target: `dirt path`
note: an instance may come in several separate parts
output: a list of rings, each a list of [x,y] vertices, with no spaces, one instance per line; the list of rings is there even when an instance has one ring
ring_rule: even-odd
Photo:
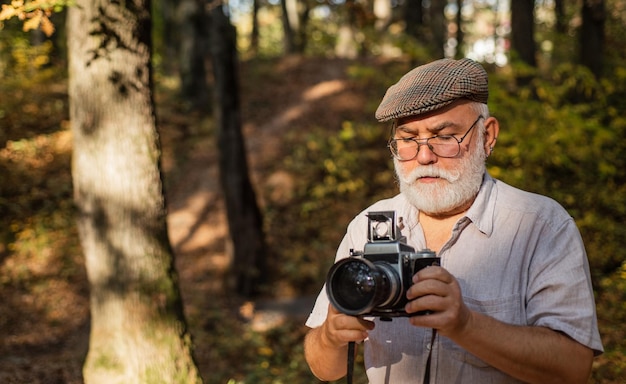
[[[285,133],[291,130],[306,130],[308,126],[324,124],[334,127],[340,126],[342,119],[341,113],[333,115],[332,110],[358,111],[363,101],[359,95],[352,94],[350,84],[345,78],[347,62],[316,61],[293,57],[281,61],[275,70],[282,75],[260,88],[251,85],[243,86],[244,127],[251,174],[260,202],[266,199],[279,200],[290,194],[293,186],[293,176],[281,170],[271,170],[290,149],[285,147],[284,141]],[[181,288],[186,302],[192,302],[192,298],[205,296],[220,289],[220,277],[229,264],[226,253],[227,241],[227,226],[224,207],[219,186],[216,149],[210,139],[198,144],[181,171],[180,182],[173,186],[170,197],[168,225],[171,241],[177,255],[177,266],[181,279]],[[303,318],[310,310],[313,297],[298,298],[284,298],[245,305],[255,311],[246,315],[260,323],[254,327],[266,328],[281,321],[286,316],[297,316]],[[193,313],[198,308],[188,308]]]

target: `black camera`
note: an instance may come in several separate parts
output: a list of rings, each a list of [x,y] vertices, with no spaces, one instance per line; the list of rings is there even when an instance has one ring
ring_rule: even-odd
[[[326,285],[327,294],[333,306],[342,313],[355,316],[375,316],[387,321],[394,317],[410,316],[424,314],[428,311],[408,315],[404,309],[407,302],[406,293],[412,282],[413,275],[427,266],[439,265],[440,261],[435,252],[427,249],[417,252],[410,246],[406,244],[406,238],[399,236],[400,230],[397,224],[395,211],[368,212],[368,240],[362,251],[350,250],[350,257],[338,261],[331,268],[327,276]]]

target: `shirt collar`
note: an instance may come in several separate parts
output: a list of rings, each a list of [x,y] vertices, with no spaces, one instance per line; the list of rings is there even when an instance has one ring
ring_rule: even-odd
[[[473,222],[479,230],[487,236],[490,236],[493,231],[495,205],[497,193],[495,180],[487,173],[485,173],[483,179],[480,189],[473,203],[467,212],[465,216]]]

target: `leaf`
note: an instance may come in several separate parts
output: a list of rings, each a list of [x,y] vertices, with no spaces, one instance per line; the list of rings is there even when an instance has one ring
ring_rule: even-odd
[[[44,34],[49,37],[53,34],[55,30],[54,25],[47,16],[44,15],[42,18],[40,27]]]
[[[42,14],[41,12],[37,12],[36,14],[31,17],[31,18],[24,22],[23,29],[24,32],[31,30],[38,29],[41,23],[42,18]]]
[[[0,12],[0,20],[8,20],[13,17],[18,15],[19,13],[17,9],[12,6],[4,4],[2,5],[2,9]]]

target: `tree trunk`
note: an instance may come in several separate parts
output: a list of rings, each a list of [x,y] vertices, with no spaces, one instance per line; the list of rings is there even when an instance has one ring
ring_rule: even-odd
[[[462,12],[463,4],[463,0],[456,0],[457,8],[457,14],[455,15],[456,25],[457,25],[456,38],[455,58],[459,59],[464,57],[463,47],[464,43],[463,19]]]
[[[567,25],[568,23],[566,18],[565,7],[565,0],[554,0],[554,10],[556,22],[556,31],[561,34],[565,34],[567,31]]]
[[[162,26],[155,31],[159,34],[158,38],[159,46],[153,48],[159,49],[162,57],[162,62],[159,69],[166,75],[174,75],[178,73],[179,69],[179,59],[180,53],[179,44],[181,37],[179,26],[179,22],[177,19],[177,3],[173,0],[154,0],[156,14],[152,16],[154,26],[155,22],[160,22]]]
[[[601,76],[603,67],[604,45],[604,24],[606,17],[605,0],[584,0],[582,7],[582,24],[580,32],[580,41],[581,63],[592,71],[596,77]]]
[[[534,38],[534,0],[517,0],[511,2],[511,39],[512,49],[519,59],[523,62],[533,67],[536,67],[536,44]]]
[[[415,38],[419,38],[421,34],[421,30],[423,27],[423,13],[422,0],[406,0],[404,6],[404,10],[405,32],[406,34]]]
[[[296,30],[291,26],[294,22],[292,21],[293,15],[292,17],[293,12],[290,12],[289,4],[293,4],[293,0],[280,0],[281,8],[281,19],[283,27],[284,37],[284,47],[285,53],[289,54],[297,52],[296,45],[296,40],[295,36]]]
[[[260,38],[259,23],[260,0],[253,0],[252,15],[252,28],[250,40],[250,50],[256,54],[259,49],[259,36]]]
[[[392,6],[391,1],[385,0],[372,0],[372,12],[375,19],[375,31],[385,32],[392,20]],[[348,17],[352,19],[352,25],[357,26],[360,24],[364,26],[366,23],[357,23],[356,20],[358,14],[364,14],[364,10],[359,10],[364,7],[362,3],[354,0],[352,0],[350,5],[347,9],[349,13]],[[347,0],[345,5],[348,5]]]
[[[430,11],[430,27],[432,35],[432,45],[433,53],[436,58],[444,58],[444,46],[447,33],[447,29],[446,20],[444,12],[447,1],[445,0],[431,0]]]
[[[68,15],[69,79],[70,113],[74,143],[72,170],[75,200],[78,212],[78,228],[85,257],[90,290],[91,328],[88,353],[83,372],[86,383],[145,383],[157,381],[171,383],[201,383],[192,355],[189,335],[186,329],[171,248],[168,239],[164,198],[159,164],[160,152],[155,122],[152,90],[150,0],[127,2],[100,0],[77,0]]]
[[[180,58],[181,97],[184,101],[188,109],[195,110],[201,110],[206,108],[210,101],[210,93],[206,79],[206,73],[204,61],[207,55],[207,48],[204,42],[206,38],[205,23],[206,25],[206,14],[204,10],[205,0],[181,0],[178,4],[178,24],[180,40],[179,42]]]
[[[248,297],[258,293],[266,277],[265,240],[262,228],[263,220],[256,201],[256,196],[248,175],[248,168],[243,136],[241,128],[241,116],[239,92],[236,40],[236,32],[220,5],[211,9],[211,55],[213,63],[217,104],[216,108],[217,116],[220,179],[226,203],[232,254],[231,270],[228,276],[232,279],[227,286],[241,295]]]
[[[282,22],[284,33],[284,38],[285,52],[289,54],[296,53],[304,53],[307,41],[306,28],[311,8],[305,0],[280,0],[282,15]]]

